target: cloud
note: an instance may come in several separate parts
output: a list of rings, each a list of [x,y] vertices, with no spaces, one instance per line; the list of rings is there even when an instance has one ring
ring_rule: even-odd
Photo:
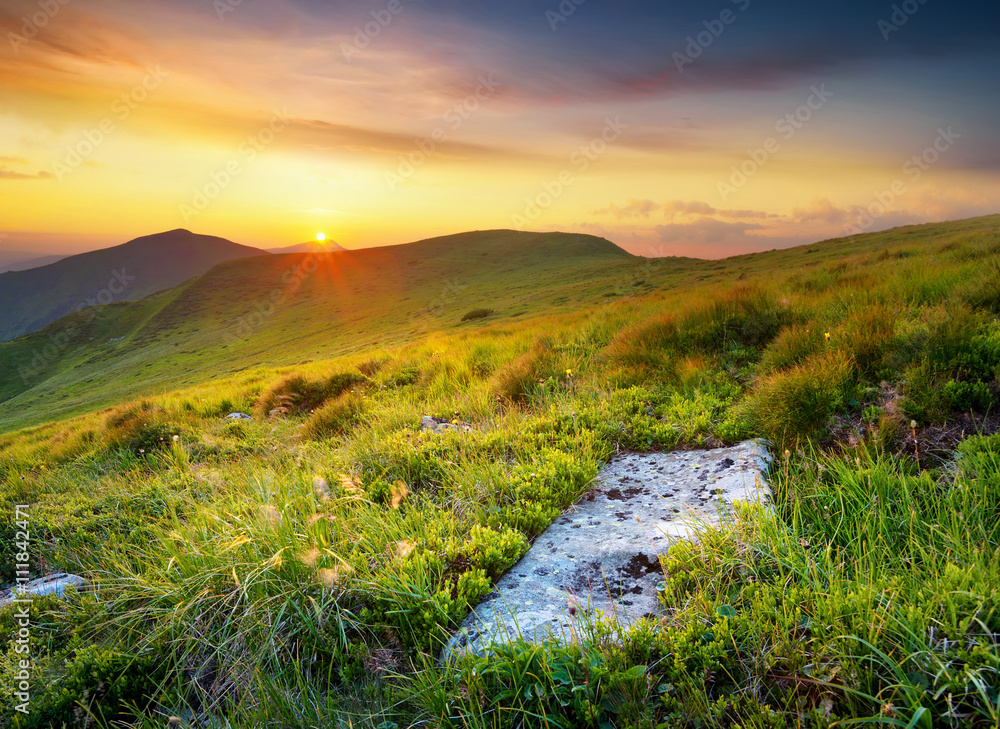
[[[757,219],[780,218],[777,214],[756,210],[720,210],[703,201],[670,200],[661,205],[650,199],[631,199],[628,203],[622,206],[611,204],[607,207],[591,210],[594,215],[611,215],[617,219],[648,218],[655,213],[662,213],[669,219],[686,216],[715,216],[731,219]]]
[[[633,218],[639,217],[648,218],[655,212],[661,210],[661,206],[652,200],[631,199],[626,205],[620,207],[614,204],[609,205],[608,207],[594,210],[593,214],[609,214],[618,219]]]
[[[0,165],[0,180],[30,180],[51,179],[55,176],[50,172],[44,170],[33,174],[23,173],[12,170],[3,165]]]
[[[663,209],[669,213],[676,213],[684,215],[715,215],[716,209],[707,203],[699,201],[688,202],[674,200],[676,201],[669,201],[663,205]]]
[[[852,212],[851,210],[837,207],[829,199],[824,198],[813,201],[807,208],[794,208],[791,218],[800,223],[822,223],[830,225],[841,225],[847,222]]]
[[[716,213],[719,217],[734,219],[757,219],[780,218],[778,214],[755,210],[717,210]]]
[[[746,239],[748,231],[755,230],[763,230],[764,226],[759,224],[728,222],[718,220],[714,218],[702,218],[692,223],[678,223],[656,226],[654,230],[659,240],[665,243],[684,242],[716,243],[731,242],[735,239]]]

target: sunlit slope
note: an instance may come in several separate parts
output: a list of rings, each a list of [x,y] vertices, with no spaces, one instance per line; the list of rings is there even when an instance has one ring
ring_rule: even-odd
[[[72,256],[37,268],[0,274],[0,340],[9,340],[40,329],[48,324],[88,306],[138,300],[162,290],[174,287],[224,261],[250,256],[266,255],[265,251],[237,244],[222,238],[194,234],[186,230],[175,230],[136,239],[122,245]]]
[[[94,410],[138,395],[157,394],[257,367],[297,365],[463,331],[561,313],[581,311],[625,299],[636,302],[635,319],[642,319],[646,298],[668,293],[701,299],[716,290],[763,279],[819,292],[855,277],[892,276],[897,267],[913,257],[951,277],[970,239],[1000,251],[1000,215],[974,219],[916,226],[716,261],[635,258],[604,239],[570,234],[541,234],[494,231],[469,233],[394,247],[323,254],[276,255],[228,262],[176,288],[138,303],[97,308],[86,327],[69,338],[65,331],[75,320],[63,319],[33,336],[0,345],[0,430],[4,431]],[[463,321],[464,315],[479,309],[493,310],[488,317]]]
[[[172,290],[139,302],[101,307],[67,317],[30,336],[0,345],[0,427],[7,429],[99,407],[136,394],[193,384],[220,375],[259,365],[293,364],[409,341],[434,331],[476,326],[476,321],[462,322],[463,314],[475,309],[494,309],[491,321],[574,307],[624,293],[623,285],[634,291],[635,275],[644,263],[606,240],[588,236],[491,231],[462,234],[400,246],[323,254],[295,254],[256,257],[227,262]],[[685,263],[679,260],[675,268],[678,277]]]

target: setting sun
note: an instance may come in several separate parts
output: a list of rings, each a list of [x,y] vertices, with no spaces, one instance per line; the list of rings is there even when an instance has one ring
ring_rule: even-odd
[[[317,242],[318,242],[322,243],[326,241],[327,236],[323,233],[317,233],[315,237]]]

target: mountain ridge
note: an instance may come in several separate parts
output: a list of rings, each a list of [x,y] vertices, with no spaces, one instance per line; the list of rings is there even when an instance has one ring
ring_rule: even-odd
[[[236,258],[269,255],[263,250],[241,245],[220,237],[195,234],[184,228],[135,238],[118,246],[77,254],[42,266],[21,271],[10,271],[0,274],[0,341],[8,341],[40,329],[68,314],[92,306],[141,299],[157,291],[172,288],[224,261]]]

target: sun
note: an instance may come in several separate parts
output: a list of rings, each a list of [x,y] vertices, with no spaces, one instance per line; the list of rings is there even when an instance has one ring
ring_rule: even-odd
[[[321,243],[325,242],[327,238],[326,234],[322,233],[317,233],[315,237],[316,241]]]

